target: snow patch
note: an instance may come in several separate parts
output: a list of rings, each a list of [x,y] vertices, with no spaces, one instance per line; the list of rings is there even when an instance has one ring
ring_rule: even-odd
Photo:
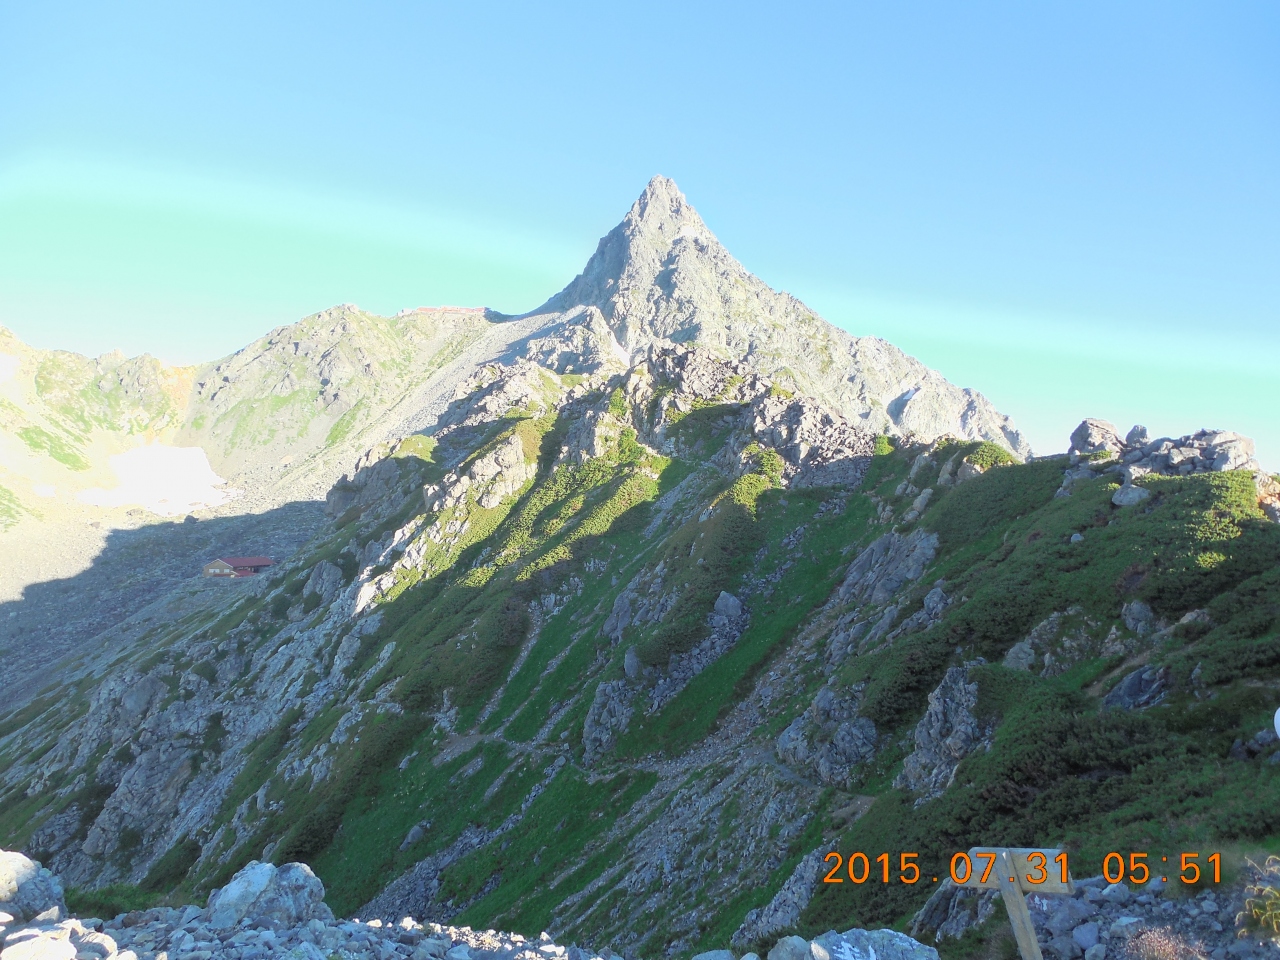
[[[56,486],[47,484],[37,484],[32,488],[35,495],[44,498],[51,498],[56,497]]]
[[[20,359],[18,356],[6,354],[0,354],[0,383],[3,383],[15,377],[20,365]]]
[[[213,471],[202,447],[176,447],[153,443],[110,457],[109,462],[119,483],[114,489],[94,488],[77,493],[77,498],[83,502],[103,507],[140,506],[158,515],[171,516],[224,504],[240,493],[226,488],[225,481]]]

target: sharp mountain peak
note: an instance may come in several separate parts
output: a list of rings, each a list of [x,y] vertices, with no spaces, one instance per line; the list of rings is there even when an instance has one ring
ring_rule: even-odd
[[[746,269],[718,240],[672,179],[655,175],[618,225],[602,238],[580,275],[526,318],[559,314],[564,323],[563,343],[539,345],[543,356],[580,354],[583,341],[598,341],[590,352],[595,356],[637,359],[650,350],[676,343],[695,344],[725,358],[743,361],[760,374],[786,382],[852,416],[860,417],[868,430],[930,439],[948,433],[961,437],[993,440],[1025,457],[1031,450],[1012,422],[975,391],[960,388],[887,342],[873,337],[856,337],[830,324],[794,296],[774,289]]]

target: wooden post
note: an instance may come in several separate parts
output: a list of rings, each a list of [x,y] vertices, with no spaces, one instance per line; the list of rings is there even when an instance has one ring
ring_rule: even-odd
[[[1017,870],[1008,850],[1001,850],[994,866],[997,881],[1014,933],[1022,960],[1043,960],[1030,914],[1019,882]]]
[[[1002,895],[1018,945],[1022,960],[1043,960],[1024,895],[1027,891],[1045,895],[1074,895],[1075,884],[1067,870],[1062,850],[1050,848],[1021,848],[975,847],[968,850],[969,872],[961,886],[979,889],[999,889]],[[1027,873],[1019,872],[1021,864],[1026,864]]]

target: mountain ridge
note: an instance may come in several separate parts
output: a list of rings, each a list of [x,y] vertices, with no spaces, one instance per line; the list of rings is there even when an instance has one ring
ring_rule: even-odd
[[[528,316],[558,314],[589,326],[596,310],[628,357],[661,342],[698,343],[735,359],[741,358],[765,375],[793,380],[798,390],[862,417],[872,431],[916,436],[927,442],[947,432],[969,439],[994,440],[1024,459],[1031,451],[1008,417],[999,414],[981,394],[953,387],[944,378],[878,337],[855,337],[828,323],[794,297],[766,286],[727,252],[670,178],[654,177],[620,224],[602,238],[582,274]]]
[[[1017,462],[1006,438],[886,436],[871,407],[843,406],[799,389],[798,380],[837,383],[844,368],[764,371],[761,358],[706,339],[734,321],[722,308],[682,314],[681,296],[708,280],[688,302],[725,303],[693,231],[671,288],[636,280],[611,307],[576,280],[553,309],[485,327],[435,374],[412,389],[350,383],[400,375],[397,367],[365,369],[345,311],[315,316],[312,347],[290,327],[241,356],[267,397],[301,397],[277,407],[277,435],[250,447],[277,453],[285,438],[329,464],[364,439],[418,416],[432,429],[381,438],[344,463],[323,498],[237,519],[257,535],[280,530],[295,538],[269,575],[224,582],[185,578],[117,611],[63,659],[44,690],[26,681],[0,719],[0,847],[30,852],[104,910],[204,898],[253,860],[312,865],[336,914],[552,932],[561,939],[610,944],[628,957],[688,957],[705,948],[761,948],[787,932],[908,923],[937,936],[947,957],[1000,956],[1000,924],[949,892],[901,883],[823,885],[829,853],[915,850],[923,870],[944,877],[950,853],[978,845],[1063,846],[1082,875],[1095,873],[1106,850],[1254,850],[1280,837],[1280,750],[1264,736],[1280,694],[1280,481],[1259,470],[1248,438],[1217,430],[1166,439],[1088,419],[1071,435],[1068,455]],[[330,449],[288,411],[325,409],[329,429],[364,398],[382,414]],[[182,543],[235,518],[208,517],[148,531]],[[231,417],[239,394],[215,399],[230,364],[203,382],[208,407]],[[628,324],[637,310],[671,324],[648,343]],[[234,429],[199,428],[234,454]],[[679,192],[658,182],[652,201],[676,205]],[[640,277],[666,261],[650,237],[650,253]]]

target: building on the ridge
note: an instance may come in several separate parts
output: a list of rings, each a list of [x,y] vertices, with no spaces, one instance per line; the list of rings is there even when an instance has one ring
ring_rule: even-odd
[[[259,556],[255,557],[232,557],[220,558],[203,565],[203,576],[213,578],[226,578],[252,576],[272,565],[274,561],[269,557]]]

